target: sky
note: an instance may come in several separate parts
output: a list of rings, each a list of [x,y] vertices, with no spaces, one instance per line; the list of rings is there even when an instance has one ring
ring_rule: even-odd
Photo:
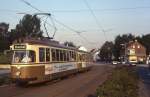
[[[87,49],[100,48],[101,45],[106,41],[113,41],[117,35],[131,33],[135,35],[141,35],[148,34],[150,31],[149,23],[150,19],[150,0],[25,0],[37,8],[43,11],[43,12],[50,13],[52,14],[52,18],[56,19],[63,24],[65,25],[58,24],[55,20],[53,20],[55,25],[57,29],[55,36],[55,39],[62,42],[68,41],[72,41],[73,42],[77,45],[81,45],[87,48]],[[23,16],[25,14],[17,14],[20,13],[28,13],[33,14],[39,12],[22,2],[22,0],[1,0],[0,7],[0,22],[4,22],[9,23],[11,29],[15,28],[16,24],[18,24],[20,20]],[[47,28],[50,36],[52,36],[54,31],[54,27],[52,26],[46,25]],[[50,18],[49,19],[48,17],[47,22],[52,25],[53,24]],[[40,16],[39,18],[41,18],[44,22],[45,18],[45,17]],[[65,27],[64,26],[64,25],[71,28],[71,30]],[[76,33],[80,31],[80,35]],[[44,32],[44,30],[42,25],[42,29]],[[41,25],[43,24],[42,22]]]

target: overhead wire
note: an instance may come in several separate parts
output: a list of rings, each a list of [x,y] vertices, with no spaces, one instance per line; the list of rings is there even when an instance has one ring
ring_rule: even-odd
[[[150,6],[141,6],[137,7],[131,7],[119,8],[115,8],[101,9],[92,9],[93,12],[97,12],[108,11],[116,11],[129,10],[143,9],[150,9]],[[89,12],[89,9],[79,9],[77,10],[52,10],[52,12]]]
[[[59,24],[70,30],[74,32],[78,35],[83,39],[88,42],[88,43],[93,44],[93,42],[90,42],[87,38],[80,34],[81,33],[83,32],[81,32],[76,30],[68,26],[54,18],[55,21]]]
[[[26,4],[36,10],[40,12],[44,12],[41,10],[40,10],[28,2],[24,0],[19,0],[22,2]],[[52,24],[54,28],[54,32],[52,36],[53,39],[55,35],[55,34],[57,30],[57,29],[51,17],[51,16],[50,14],[50,18],[52,22]],[[46,20],[44,23],[44,28],[45,28],[45,24],[47,24],[51,26]],[[46,32],[48,36],[49,38],[48,32]],[[47,29],[44,30],[48,31],[47,30]]]
[[[77,33],[80,37],[86,41],[87,41],[90,43],[92,42],[89,42],[89,40],[84,37],[80,34],[79,35],[79,31],[77,31],[72,28],[71,28],[63,23],[62,23],[56,19],[55,19],[53,15],[52,14],[53,18],[53,20],[54,18],[56,22],[61,25],[65,27],[66,28],[67,28],[72,31]],[[28,2],[24,0],[19,0],[23,2],[34,9],[40,12],[44,12],[40,10]],[[56,32],[52,35],[54,36]],[[51,16],[51,18],[52,18],[52,17]]]
[[[120,11],[125,10],[130,10],[143,9],[150,9],[150,6],[138,6],[136,7],[129,7],[115,8],[101,9],[91,9],[95,12],[108,11],[119,11],[122,10]],[[79,9],[75,10],[51,10],[51,12],[69,12],[67,13],[76,12],[89,12],[89,9]],[[5,12],[19,12],[17,13],[21,12],[19,10],[5,9],[0,9],[1,13],[2,11]],[[42,12],[42,11],[36,8],[24,0],[22,2],[26,3],[27,5],[31,5],[31,7],[38,11]]]
[[[104,29],[100,23],[98,19],[90,6],[87,0],[83,0],[85,3],[87,7],[91,13],[95,21],[95,22],[97,25],[100,31],[101,28],[103,30],[101,30],[104,34],[105,40],[107,41],[106,33]]]
[[[42,19],[46,16],[41,16],[43,17],[38,17],[43,23],[45,25],[43,25],[47,35],[49,38],[48,30],[47,32],[46,24],[47,24],[52,27],[53,27],[51,24],[47,23],[47,18],[48,18],[47,16],[45,20]],[[31,14],[32,16],[36,16],[40,13],[33,13],[35,14]],[[27,14],[29,13],[18,12],[20,13],[16,13],[19,14]],[[29,34],[29,36],[30,36],[30,35]]]
[[[101,24],[96,20],[98,20],[95,14],[93,13],[96,11],[112,11],[127,10],[142,9],[149,9],[150,7],[148,6],[143,6],[135,7],[121,8],[115,8],[111,9],[113,8],[107,9],[92,9],[89,5],[87,1],[86,3],[86,0],[85,1],[88,8],[88,10],[86,9],[72,10],[54,10],[51,12],[81,12],[90,11],[93,15],[97,23],[97,24]],[[24,0],[19,0],[23,2],[34,9],[40,12],[44,12],[40,10],[28,2]],[[54,38],[57,29],[55,25],[53,20],[52,19],[52,23],[54,26],[54,32],[53,36]],[[18,12],[20,11],[14,10],[0,9],[0,10],[12,12]],[[47,24],[51,26],[53,26],[48,23],[46,21],[46,25]],[[103,29],[102,30],[105,34],[106,31]],[[79,31],[75,32],[79,34],[78,35],[82,36],[77,32]],[[50,17],[51,19],[53,18],[51,17]],[[102,27],[101,25],[100,29]]]
[[[32,5],[28,2],[24,0],[20,0],[23,2],[34,9],[40,12],[42,12],[42,11]]]

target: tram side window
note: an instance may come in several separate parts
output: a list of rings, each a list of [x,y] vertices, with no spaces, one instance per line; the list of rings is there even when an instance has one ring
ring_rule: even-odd
[[[45,62],[45,49],[43,48],[39,48],[39,61],[41,62]]]
[[[52,61],[56,61],[56,50],[54,49],[51,50],[52,56]]]
[[[57,61],[60,61],[60,50],[56,49],[56,57]]]
[[[72,61],[76,61],[76,54],[74,50],[72,56]]]
[[[72,57],[71,61],[75,61],[74,54],[74,52],[72,52]]]
[[[82,54],[81,57],[82,58],[81,61],[84,61],[84,54]]]
[[[50,49],[48,48],[46,48],[46,62],[49,62],[50,60]]]
[[[85,61],[88,62],[88,54],[86,54],[85,57]]]
[[[64,51],[60,50],[60,61],[64,61],[64,57],[63,52]]]
[[[67,61],[67,54],[65,50],[63,51],[64,61]]]
[[[67,61],[70,61],[69,58],[70,60],[70,56],[69,51],[66,51],[66,53],[67,57],[66,55]]]
[[[82,56],[83,55],[79,54],[79,61],[82,61]]]
[[[91,60],[91,56],[89,54],[88,56],[88,62],[92,61]]]
[[[75,61],[75,52],[73,51],[71,51],[71,56],[70,57],[71,61]]]
[[[34,51],[29,51],[29,58],[31,58],[31,62],[35,62],[36,58],[35,53]]]
[[[71,51],[67,52],[69,53],[68,55],[69,57],[68,56],[69,60],[67,61],[71,61]]]
[[[77,56],[75,57],[77,57],[77,61],[79,61],[79,54],[77,52]]]
[[[88,58],[88,62],[92,61],[91,60],[91,57],[89,53]]]
[[[75,60],[78,61],[78,53],[76,51],[75,56]]]
[[[74,52],[74,59],[76,62],[76,52]]]
[[[87,55],[83,54],[82,57],[82,61],[86,61],[85,56]]]
[[[72,52],[71,55],[72,53],[71,57],[71,61],[74,61],[74,52],[72,50]]]

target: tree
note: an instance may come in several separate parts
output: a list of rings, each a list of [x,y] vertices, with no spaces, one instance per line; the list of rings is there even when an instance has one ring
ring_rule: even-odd
[[[8,34],[9,24],[8,24],[4,22],[0,23],[0,34],[4,36]]]
[[[25,37],[42,37],[42,32],[40,28],[41,27],[40,23],[40,19],[35,15],[33,16],[28,14],[24,16],[22,20],[20,20],[19,24],[16,25],[16,30],[15,28],[11,34],[15,34],[17,36],[14,37],[15,39]]]
[[[25,15],[20,21],[19,24],[16,25],[16,28],[11,30],[11,32],[8,32],[9,24],[5,23],[0,23],[0,46],[1,44],[0,52],[4,51],[5,49],[9,49],[10,44],[15,40],[20,38],[31,37],[35,37],[40,38],[38,37],[43,37],[42,35],[43,33],[40,28],[41,27],[40,23],[41,23],[40,19],[35,15],[30,15],[29,14]]]
[[[103,61],[110,62],[112,60],[113,52],[114,45],[113,42],[109,41],[106,41],[102,46],[100,50],[100,51],[99,55],[101,60]]]
[[[65,44],[63,45],[71,47],[76,47],[74,43],[72,42],[67,41],[63,43]]]
[[[9,24],[3,22],[1,23],[0,24],[0,52],[2,52],[7,49],[9,49],[9,47],[10,43],[8,37],[9,39],[9,34],[8,30],[9,28]]]
[[[146,34],[148,35],[144,35],[141,37],[136,37],[136,38],[140,43],[146,47],[146,51],[147,55],[150,54],[150,34]]]
[[[124,51],[125,50],[125,46],[124,49],[121,44],[125,44],[129,42],[130,41],[134,40],[135,38],[135,36],[131,34],[124,34],[120,36],[119,34],[115,39],[114,45],[113,54],[116,60],[120,60],[119,59],[121,56],[121,51]]]

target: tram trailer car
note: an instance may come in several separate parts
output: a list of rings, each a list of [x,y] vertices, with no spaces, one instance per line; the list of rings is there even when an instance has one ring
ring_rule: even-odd
[[[90,53],[88,52],[82,51],[72,47],[69,47],[59,44],[59,42],[51,40],[27,39],[22,39],[19,41],[15,41],[10,47],[10,48],[13,52],[13,56],[11,66],[11,77],[13,81],[20,84],[20,83],[27,84],[39,83],[48,81],[70,75],[71,74],[88,70],[92,67],[91,62],[92,64],[92,58]]]

